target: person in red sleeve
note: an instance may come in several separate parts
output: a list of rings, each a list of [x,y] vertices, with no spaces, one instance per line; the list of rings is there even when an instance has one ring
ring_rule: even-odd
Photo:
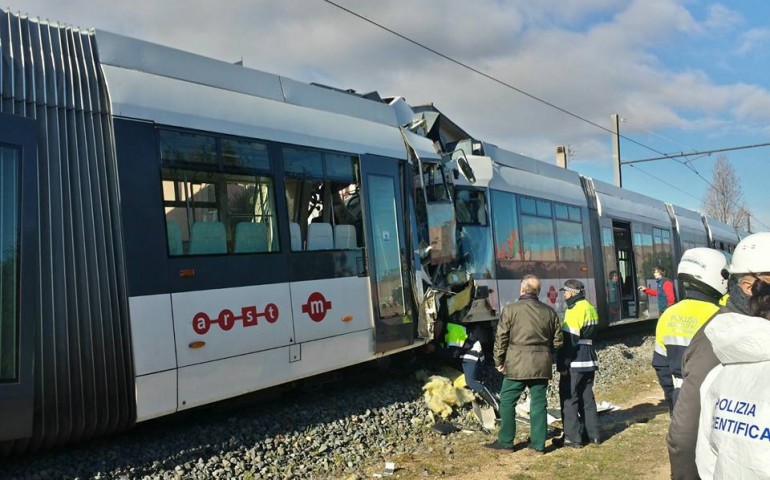
[[[666,270],[661,266],[659,265],[654,267],[653,274],[657,284],[657,289],[647,288],[643,286],[638,287],[638,289],[647,295],[657,297],[659,312],[661,314],[670,306],[676,302],[675,292],[673,283],[670,279],[666,277]]]

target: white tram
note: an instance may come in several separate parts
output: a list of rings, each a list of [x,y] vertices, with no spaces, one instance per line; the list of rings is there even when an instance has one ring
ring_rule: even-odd
[[[462,131],[438,114],[418,111],[399,98],[385,99],[312,85],[121,36],[52,25],[0,11],[0,452],[8,454],[34,451],[123,430],[139,422],[417,347],[430,340],[434,321],[486,322],[491,328],[502,305],[513,299],[522,275],[535,272],[544,279],[543,299],[563,310],[556,289],[565,278],[576,277],[589,284],[589,298],[599,304],[605,325],[656,316],[654,309],[633,288],[651,276],[652,261],[672,267],[683,248],[710,244],[728,250],[739,240],[729,227],[692,213],[463,136],[447,140]],[[607,274],[615,269],[629,283],[618,299],[608,299]]]

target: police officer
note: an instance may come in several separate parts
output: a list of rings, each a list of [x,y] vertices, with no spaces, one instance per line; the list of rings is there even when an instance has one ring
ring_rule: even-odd
[[[671,419],[671,423],[667,439],[671,469],[672,479],[699,479],[696,465],[696,441],[698,433],[698,424],[701,411],[701,386],[709,372],[722,362],[716,355],[711,341],[705,332],[707,324],[721,317],[730,320],[729,312],[750,314],[749,305],[753,285],[760,277],[770,282],[770,233],[764,232],[749,235],[740,241],[736,247],[730,263],[729,272],[733,281],[727,306],[706,322],[702,328],[698,330],[685,352],[682,362],[683,383]],[[740,321],[732,323],[736,329],[742,328]]]
[[[727,281],[721,273],[727,268],[727,259],[721,251],[708,248],[691,248],[684,253],[678,267],[677,278],[684,288],[686,298],[666,310],[659,318],[656,329],[656,340],[652,363],[663,391],[670,412],[672,412],[682,383],[682,358],[685,350],[700,327],[719,310],[718,302],[727,291]]]
[[[598,314],[593,305],[586,300],[584,284],[577,280],[571,279],[566,281],[561,290],[567,305],[562,328],[564,343],[557,356],[557,365],[560,372],[559,390],[564,434],[563,439],[554,439],[554,444],[582,448],[584,432],[590,442],[596,444],[600,443],[599,425],[593,386],[595,373],[598,368],[598,359],[593,343],[598,327]]]

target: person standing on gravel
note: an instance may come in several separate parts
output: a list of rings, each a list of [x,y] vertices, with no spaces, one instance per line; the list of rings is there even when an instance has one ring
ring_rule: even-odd
[[[729,272],[735,279],[726,308],[719,311],[700,328],[685,351],[682,362],[683,382],[673,411],[667,439],[672,479],[699,479],[696,463],[696,446],[701,408],[701,394],[700,389],[706,377],[713,368],[721,363],[714,351],[711,341],[704,331],[709,323],[732,312],[746,315],[750,314],[749,305],[753,284],[760,276],[766,281],[770,281],[770,232],[751,234],[739,242],[735,249],[730,263]],[[733,322],[736,328],[741,328],[741,322]]]
[[[685,251],[678,266],[677,278],[685,291],[685,299],[665,311],[658,320],[656,328],[656,340],[652,362],[671,414],[682,384],[682,360],[685,350],[700,327],[719,310],[718,301],[727,292],[727,281],[721,273],[727,268],[727,259],[721,251],[709,248],[693,248]]]
[[[595,373],[598,368],[598,358],[592,342],[598,330],[598,314],[595,308],[585,297],[585,288],[583,283],[575,279],[568,279],[561,288],[567,307],[562,328],[564,343],[557,356],[557,367],[560,373],[559,390],[564,436],[560,439],[554,439],[554,444],[579,448],[584,446],[583,437],[585,432],[589,441],[594,444],[600,444],[600,438],[598,416],[593,388]]]
[[[560,320],[555,310],[538,299],[541,286],[540,281],[535,275],[527,275],[522,279],[518,301],[505,305],[498,324],[493,353],[495,366],[504,376],[500,394],[500,414],[501,422],[497,440],[485,447],[497,450],[512,451],[516,432],[515,407],[524,390],[528,388],[531,400],[530,407],[530,422],[531,428],[529,449],[542,453],[544,450],[547,431],[546,392],[549,381],[552,377],[551,353],[562,347],[563,339]]]

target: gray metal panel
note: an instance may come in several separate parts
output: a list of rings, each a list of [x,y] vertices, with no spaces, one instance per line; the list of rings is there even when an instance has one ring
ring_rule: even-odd
[[[643,222],[667,229],[671,229],[671,220],[664,202],[594,179],[593,181],[601,209],[601,217],[609,217],[615,219],[631,221],[632,220]]]
[[[480,168],[479,177],[482,182],[487,184],[490,188],[560,201],[574,205],[587,206],[585,194],[582,188],[579,173],[551,165],[513,152],[507,151],[490,144],[484,144],[484,152],[493,162],[491,171],[479,157],[470,156],[473,165],[478,164]]]
[[[38,127],[39,252],[40,266],[35,272],[40,315],[22,321],[36,322],[35,359],[35,416],[32,438],[0,443],[0,453],[32,451],[126,428],[135,421],[132,365],[125,282],[125,270],[117,182],[117,171],[107,89],[92,42],[93,36],[68,27],[43,24],[0,11],[0,39],[21,43],[2,46],[2,97],[13,100],[0,103],[0,111],[36,119]],[[18,52],[28,52],[24,59]]]
[[[388,105],[351,94],[295,81],[291,79],[213,59],[168,47],[99,30],[96,34],[102,64],[144,72],[240,93],[348,116],[392,126],[398,125],[394,109]],[[120,87],[111,87],[114,95],[121,96]]]
[[[522,194],[540,198],[544,198],[579,206],[587,206],[586,198],[580,183],[579,176],[575,179],[577,183],[572,183],[562,180],[504,166],[495,166],[496,173],[489,183],[489,188]]]
[[[712,218],[706,217],[712,236],[712,240],[717,241],[727,242],[734,245],[739,242],[739,236],[735,229],[729,225]]]
[[[162,124],[316,147],[361,154],[372,154],[403,159],[407,154],[398,128],[373,122],[362,121],[358,118],[294,105],[204,85],[122,68],[104,66],[103,70],[109,84],[113,115],[152,121]],[[427,138],[419,142],[424,145]]]
[[[285,100],[278,76],[209,58],[172,48],[104,31],[97,31],[95,35],[99,50],[99,58],[102,65],[109,65],[192,82],[279,101]]]
[[[392,107],[384,103],[363,98],[358,96],[299,82],[282,76],[281,81],[284,91],[286,102],[297,105],[359,118],[392,126],[398,126],[396,113]]]
[[[681,207],[674,205],[672,205],[674,213],[678,222],[680,231],[688,231],[688,233],[697,234],[702,240],[704,245],[708,245],[708,236],[700,213]]]

